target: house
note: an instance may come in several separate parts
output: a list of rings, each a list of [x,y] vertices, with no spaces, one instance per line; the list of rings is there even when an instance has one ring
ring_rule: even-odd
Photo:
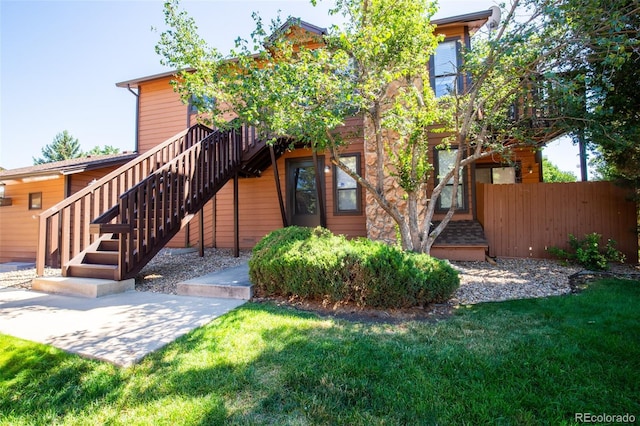
[[[352,179],[329,162],[329,156],[300,146],[288,151],[289,141],[280,141],[271,146],[256,138],[256,129],[244,125],[238,130],[212,130],[196,123],[196,111],[182,103],[170,84],[175,71],[119,82],[117,86],[131,91],[137,104],[136,148],[138,157],[40,216],[40,243],[37,256],[38,274],[46,265],[61,265],[64,276],[87,276],[120,280],[132,277],[163,247],[212,246],[235,249],[251,248],[268,232],[287,225],[324,226],[336,233],[391,242],[395,240],[395,224]],[[484,260],[486,254],[503,255],[492,250],[492,240],[503,224],[491,217],[495,202],[488,192],[493,187],[532,186],[542,181],[540,153],[532,149],[518,149],[508,161],[497,155],[483,160],[463,171],[456,216],[432,248],[432,255],[459,260]],[[433,21],[445,38],[435,54],[459,59],[459,45],[468,43],[472,34],[488,22],[495,9]],[[367,139],[367,123],[361,115],[347,120],[342,130],[350,143],[341,154],[344,163],[368,176],[376,163],[375,149]],[[324,29],[296,20],[291,26],[298,41],[312,43],[324,34]],[[431,74],[436,94],[451,84],[452,74],[435,59]],[[544,257],[546,247],[567,238],[556,231],[555,240],[543,239],[525,254],[534,257]],[[435,149],[441,139],[435,136],[432,144],[436,170],[445,165],[455,150],[439,151]],[[443,196],[435,220],[442,219],[451,200]],[[403,203],[393,188],[386,188],[387,196]],[[514,232],[507,245],[519,238],[524,242],[525,236]],[[523,224],[522,216],[509,222]],[[486,223],[491,223],[490,239]]]
[[[38,218],[39,214],[91,184],[137,156],[134,152],[72,159],[9,170],[0,171],[0,263],[13,262],[35,262],[38,237]]]

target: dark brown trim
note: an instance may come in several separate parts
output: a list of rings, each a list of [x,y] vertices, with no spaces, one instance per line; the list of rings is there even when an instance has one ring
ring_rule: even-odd
[[[41,210],[42,208],[43,200],[42,196],[42,192],[33,192],[28,194],[28,209],[31,210]],[[37,195],[38,196],[40,201],[39,204],[34,206],[34,197],[35,199]]]
[[[234,214],[234,250],[233,254],[235,258],[239,257],[239,193],[239,179],[238,172],[236,172],[233,179],[233,192]]]
[[[477,201],[476,194],[477,196],[476,179],[476,163],[474,162],[469,167],[471,175],[471,186],[470,190],[471,196],[471,202],[472,216],[473,220],[477,220]]]
[[[460,36],[452,36],[446,38],[439,43],[440,44],[453,41],[456,41],[455,45],[456,47],[456,74],[450,74],[456,76],[456,90],[458,94],[463,93],[464,89],[464,82],[463,75],[458,71],[462,64],[462,56],[461,52],[460,45],[463,41]],[[429,72],[430,84],[435,95],[435,82],[437,77],[449,76],[449,74],[440,76],[436,76],[435,71],[435,63],[434,59],[435,53],[429,58]]]
[[[471,48],[471,35],[470,37],[469,27],[465,25],[464,28],[464,42],[465,48],[468,52]],[[471,88],[472,82],[471,73],[467,72],[464,77],[465,77],[465,86],[463,89],[463,93],[467,93],[467,91]],[[458,65],[461,66],[461,64]]]
[[[463,206],[459,207],[455,211],[459,213],[469,213],[469,182],[468,180],[469,166],[462,168],[462,174],[459,178],[459,183],[463,181]],[[439,181],[438,177],[439,173],[439,164],[438,153],[441,151],[446,151],[433,147],[434,155],[434,187],[438,185]],[[440,214],[448,212],[449,208],[444,208],[440,207],[442,198],[442,192],[437,201],[435,213]],[[450,146],[449,150],[458,149],[460,148],[457,146]]]
[[[287,227],[288,225],[286,213],[282,191],[281,184],[279,176],[279,172],[273,144],[270,144],[269,147],[272,165],[274,172],[274,177],[277,193],[281,215],[283,227]]]
[[[199,213],[199,257],[204,257],[204,205],[203,207]]]
[[[213,248],[217,248],[217,240],[216,231],[217,217],[216,219],[217,211],[217,198],[215,194],[212,198],[212,246]]]
[[[64,198],[66,198],[72,195],[72,175],[67,175],[63,177],[65,181],[64,188]]]
[[[320,223],[322,227],[326,228],[327,226],[326,208],[325,203],[323,179],[324,171],[323,161],[322,165],[318,158],[317,152],[314,148],[312,151],[313,164],[315,165],[315,169],[316,190],[318,198],[319,209],[320,217]]]
[[[361,185],[356,183],[356,200],[357,210],[339,210],[339,197],[338,195],[339,191],[337,184],[338,167],[333,164],[332,174],[333,172],[332,182],[332,186],[334,202],[334,216],[353,216],[362,215],[362,190]],[[361,174],[361,152],[355,152],[353,153],[345,153],[340,155],[341,158],[348,157],[356,157],[356,173]]]
[[[522,164],[522,160],[516,160],[511,162],[498,162],[488,163],[474,164],[475,169],[487,169],[502,168],[514,167],[516,172],[515,175],[515,184],[521,184],[523,176]],[[472,177],[475,179],[475,170]],[[493,175],[491,179],[493,180]],[[491,184],[493,184],[492,180]]]
[[[460,15],[452,16],[434,20],[431,21],[431,24],[438,26],[455,23],[471,22],[483,19],[487,19],[493,14],[493,10],[490,9],[486,10]]]

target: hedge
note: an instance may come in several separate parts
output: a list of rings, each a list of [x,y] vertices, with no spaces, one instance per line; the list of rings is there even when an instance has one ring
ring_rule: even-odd
[[[423,254],[405,252],[398,248],[361,238],[350,240],[341,235],[334,235],[326,229],[318,227],[314,229],[293,226],[274,231],[265,237],[254,247],[249,266],[250,277],[261,296],[296,296],[304,299],[354,303],[362,307],[403,308],[442,302],[448,300],[459,285],[458,273],[446,262]]]

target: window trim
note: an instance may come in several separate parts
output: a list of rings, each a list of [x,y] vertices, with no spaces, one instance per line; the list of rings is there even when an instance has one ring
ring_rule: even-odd
[[[28,194],[29,202],[28,209],[31,210],[42,210],[42,192],[34,192]],[[37,196],[39,199],[39,204],[35,204],[36,198]]]
[[[522,184],[522,164],[521,160],[516,160],[511,163],[504,162],[500,163],[488,163],[476,164],[475,167],[477,169],[483,169],[506,168],[511,167],[515,168],[515,184]],[[491,173],[491,180],[492,180],[491,184],[493,184],[493,176]]]
[[[339,168],[335,164],[332,171],[333,177],[333,181],[332,185],[333,189],[334,216],[351,216],[362,215],[362,191],[361,186],[356,180],[356,209],[352,210],[342,210],[339,206],[339,192],[340,190],[337,186]],[[353,153],[347,153],[340,155],[341,158],[350,157],[355,157],[356,163],[356,168],[355,172],[359,175],[361,175],[361,155],[358,151]]]
[[[455,209],[455,212],[462,213],[469,213],[469,190],[468,171],[469,167],[463,167],[460,175],[458,185],[462,184],[462,205]],[[455,146],[451,146],[447,149],[439,149],[434,146],[434,188],[440,183],[439,174],[440,174],[439,167],[439,152],[444,151],[450,151],[460,149],[457,145]],[[449,207],[442,207],[442,191],[438,198],[436,205],[435,212],[440,214],[448,212]]]
[[[463,93],[464,80],[463,75],[458,71],[462,64],[461,45],[463,41],[461,36],[452,36],[444,39],[440,44],[455,41],[456,51],[456,74],[445,74],[436,76],[435,71],[435,62],[434,58],[435,54],[430,57],[429,62],[429,72],[430,84],[436,98],[442,97],[446,95],[436,96],[436,78],[441,77],[456,76],[456,94],[460,94]]]

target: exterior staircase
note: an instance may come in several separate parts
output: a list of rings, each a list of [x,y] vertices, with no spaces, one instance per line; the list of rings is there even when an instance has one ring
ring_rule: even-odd
[[[37,275],[42,277],[45,266],[61,267],[63,277],[80,277],[120,281],[133,278],[194,216],[234,176],[255,176],[271,164],[272,153],[265,142],[257,139],[256,128],[245,126],[229,130],[213,130],[201,125],[196,125],[180,133],[109,174],[95,183],[57,204],[40,215],[38,248],[36,263]],[[279,148],[274,154],[279,155],[284,151]]]

